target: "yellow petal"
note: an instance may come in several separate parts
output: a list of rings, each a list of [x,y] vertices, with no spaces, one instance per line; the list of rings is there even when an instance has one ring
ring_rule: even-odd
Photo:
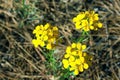
[[[102,28],[102,23],[99,22],[98,25],[99,28]]]
[[[82,24],[80,25],[84,26],[88,26],[88,21],[86,20],[82,20]]]
[[[77,55],[77,51],[72,51],[71,54],[72,55],[76,56]]]
[[[70,56],[68,53],[64,55],[65,58],[69,58]]]
[[[39,44],[39,41],[35,39],[33,39],[32,42],[33,45],[37,48]]]
[[[69,62],[73,62],[75,59],[75,57],[74,56],[70,56],[69,58]]]
[[[94,26],[90,26],[90,29],[93,30],[94,28]]]
[[[82,45],[82,50],[86,49],[86,45]]]
[[[40,25],[36,26],[35,30],[40,30],[41,26],[42,26],[44,25],[38,26]]]
[[[75,26],[77,30],[78,29],[81,29],[82,27],[80,24],[80,22],[76,22]]]
[[[70,71],[71,71],[75,70],[75,67],[70,67]]]
[[[45,45],[44,41],[41,41],[40,39],[40,46],[42,47],[46,46]]]
[[[83,65],[84,69],[88,69],[88,67],[89,67],[87,63],[84,63],[84,67]]]
[[[77,45],[76,45],[78,50],[81,50],[81,43],[77,43]]]
[[[43,31],[42,35],[47,35],[47,31]]]
[[[46,34],[43,39],[45,41],[49,40],[48,39],[48,36]]]
[[[76,17],[80,20],[82,20],[85,16],[84,12],[82,12]]]
[[[84,57],[80,57],[81,63],[84,63],[84,59],[85,61]]]
[[[83,72],[83,66],[81,64],[79,67],[79,71],[82,72]]]
[[[79,73],[78,69],[75,69],[74,74],[74,75],[78,75]]]
[[[75,16],[72,21],[75,22],[79,21],[78,20]]]
[[[46,47],[47,49],[51,50],[52,48],[52,46],[49,42]]]
[[[78,51],[79,58],[80,57],[82,57],[82,51]]]
[[[95,14],[94,16],[94,20],[99,20],[98,14]]]
[[[50,27],[50,24],[48,22],[44,27],[45,31],[46,30]]]
[[[87,53],[83,53],[84,58],[86,55],[87,57]]]
[[[78,69],[75,69],[74,71],[74,75],[78,75],[79,73]]]
[[[68,60],[67,59],[63,59],[62,61],[64,68],[68,68],[69,66]]]
[[[82,64],[80,59],[76,59],[75,62],[75,64],[79,65]]]
[[[76,43],[72,43],[71,47],[74,48],[76,48]]]
[[[84,32],[85,31],[89,31],[90,30],[88,25],[87,25],[83,27]]]
[[[66,53],[71,53],[71,47],[69,45],[66,49]]]
[[[69,63],[71,67],[76,67],[76,63],[75,62],[71,62]]]
[[[53,27],[53,31],[58,31],[58,28],[57,27]]]

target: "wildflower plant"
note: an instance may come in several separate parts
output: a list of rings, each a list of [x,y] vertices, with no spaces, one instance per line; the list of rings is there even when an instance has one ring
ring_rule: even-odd
[[[103,25],[99,20],[98,14],[93,11],[86,11],[84,12],[80,12],[77,16],[73,18],[73,23],[75,24],[75,28],[80,31],[81,31],[82,35],[81,33],[80,37],[77,37],[76,41],[71,41],[74,42],[70,45],[66,46],[65,53],[62,59],[62,65],[60,65],[62,67],[63,65],[64,70],[62,69],[64,71],[59,71],[62,72],[60,79],[63,80],[67,78],[72,75],[77,75],[85,70],[89,68],[92,62],[93,56],[89,54],[86,52],[87,48],[88,47],[84,44],[82,44],[84,40],[89,38],[89,34],[88,31],[93,30],[98,30],[98,28],[102,28]],[[58,42],[59,35],[58,28],[56,26],[52,26],[48,23],[44,25],[39,25],[33,30],[33,34],[35,34],[35,39],[32,40],[33,45],[36,47],[41,46],[39,47],[44,47],[51,51],[47,54],[45,54],[47,60],[48,68],[54,68],[50,70],[56,75],[56,71],[59,70],[58,68],[59,64],[61,63],[58,64],[56,59],[54,55],[55,48],[56,44],[56,42]]]
[[[74,24],[75,22],[75,28],[78,30],[90,31],[91,30],[98,30],[98,28],[102,28],[102,24],[99,20],[99,18],[98,14],[93,11],[84,11],[86,12],[81,12],[75,17],[74,17],[72,21],[73,21]]]
[[[79,73],[84,71],[85,70],[89,68],[92,62],[91,60],[93,59],[93,56],[87,53],[86,52],[86,47],[87,49],[86,45],[83,45],[82,43],[85,38],[89,38],[89,34],[88,31],[94,30],[98,30],[98,28],[102,28],[103,24],[99,21],[99,17],[98,14],[93,11],[86,11],[84,12],[80,12],[77,16],[72,19],[74,20],[72,20],[75,25],[75,28],[81,32],[82,33],[81,36],[76,39],[75,44],[74,41],[71,45],[67,46],[66,51],[62,60],[62,62],[64,69],[66,69],[72,72],[73,72],[74,75],[78,75]]]
[[[33,39],[32,42],[35,47],[42,46],[40,47],[45,47],[49,50],[52,50],[54,47],[56,42],[59,35],[58,34],[58,28],[56,26],[52,26],[48,23],[44,25],[40,25],[36,26],[37,27],[33,30],[33,34],[35,34],[36,39]]]
[[[83,51],[86,49],[86,45],[82,45],[81,43],[73,43],[69,46],[67,46],[66,50],[66,54],[64,56],[63,61],[62,59],[63,66],[65,69],[69,69],[69,70],[74,72],[74,75],[78,75],[80,73],[78,72],[82,72],[85,70],[83,69],[88,69],[90,65],[91,60],[90,62],[91,59],[92,61],[92,56],[90,56],[85,52]]]

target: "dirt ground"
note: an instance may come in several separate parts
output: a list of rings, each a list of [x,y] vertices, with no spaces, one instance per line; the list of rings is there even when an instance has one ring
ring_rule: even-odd
[[[62,36],[65,36],[62,46],[64,46],[64,44],[69,44],[71,41],[70,37],[73,36],[77,36],[74,26],[72,22],[72,18],[76,16],[79,12],[89,10],[93,10],[100,15],[100,19],[103,24],[103,28],[98,30],[99,31],[91,31],[90,34],[91,35],[90,40],[87,44],[88,44],[90,54],[94,55],[94,59],[93,60],[92,65],[89,69],[75,77],[71,78],[71,77],[66,78],[65,80],[120,80],[120,0],[0,0],[0,80],[59,80],[58,78],[60,74],[59,68],[55,74],[58,76],[54,76],[54,71],[53,71],[49,68],[47,68],[46,63],[45,64],[46,59],[42,53],[43,50],[39,47],[40,48],[34,48],[33,43],[32,45],[31,41],[34,37],[33,33],[32,32],[36,26],[40,24],[44,24],[48,22],[54,25],[58,26],[60,32]],[[63,53],[64,52],[60,52],[56,54],[56,58],[59,58],[58,62],[59,61],[61,60]]]

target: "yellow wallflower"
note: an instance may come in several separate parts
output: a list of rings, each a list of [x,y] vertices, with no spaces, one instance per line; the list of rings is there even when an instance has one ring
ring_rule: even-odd
[[[99,29],[100,28],[102,27],[102,23],[99,22],[98,25]]]
[[[38,47],[40,43],[39,44],[39,40],[33,39],[32,41],[32,45],[33,43],[35,47]]]
[[[82,50],[86,49],[86,45],[82,45]]]
[[[71,47],[74,48],[76,47],[76,43],[72,43]]]
[[[45,47],[50,50],[53,49],[54,46],[53,45],[57,44],[55,43],[59,35],[58,34],[58,29],[55,25],[55,27],[50,25],[49,23],[44,24],[46,25],[41,25],[35,26],[37,27],[33,30],[33,34],[35,34],[36,39],[33,39],[32,42],[35,47],[38,47],[40,44],[41,47]],[[54,34],[55,34],[55,35],[54,36]]]
[[[70,56],[69,58],[69,62],[73,62],[75,59],[75,57],[74,56]]]
[[[89,67],[87,63],[83,63],[85,64],[83,65],[84,69],[88,69],[88,67]]]
[[[79,70],[77,69],[75,69],[74,72],[75,75],[78,75],[79,74]]]
[[[69,46],[66,48],[66,53],[71,53],[72,48]]]
[[[82,51],[85,49],[86,49],[86,45],[82,45],[81,43],[72,43],[71,45],[66,48],[66,52],[62,61],[63,65],[65,69],[68,68],[69,68],[70,71],[73,71],[74,75],[78,75],[80,73],[78,72],[82,72],[85,70],[83,69],[88,69],[89,68],[89,64],[92,63],[90,61],[91,59],[89,55],[86,53]]]
[[[98,14],[93,11],[87,11],[79,13],[76,17],[73,18],[73,23],[75,23],[75,28],[77,29],[81,29],[85,31],[96,30],[98,30],[98,28],[102,28],[102,23],[99,22],[99,18]],[[97,25],[94,24],[98,23],[97,24]]]
[[[82,72],[83,72],[83,65],[80,65],[79,67],[79,71]]]
[[[77,43],[76,46],[78,50],[81,50],[81,43]]]
[[[65,58],[69,58],[70,56],[70,54],[68,53],[64,55]]]
[[[49,50],[53,49],[52,48],[52,46],[50,42],[49,44],[47,44],[46,48]]]
[[[71,55],[75,55],[73,56],[77,55],[77,51],[75,50],[71,52]]]
[[[40,45],[39,43],[39,45],[42,47],[46,46],[45,45],[45,42],[41,40],[39,40]]]
[[[58,29],[55,25],[55,27],[53,27],[53,31],[58,31]]]
[[[62,62],[64,64],[64,68],[68,68],[69,67],[69,63],[67,59],[63,59]]]

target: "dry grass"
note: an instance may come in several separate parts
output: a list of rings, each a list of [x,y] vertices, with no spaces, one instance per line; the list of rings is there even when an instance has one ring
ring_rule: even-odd
[[[88,70],[72,79],[71,77],[71,80],[119,80],[120,78],[120,0],[103,0],[105,1],[97,0],[44,0],[1,0],[0,3],[0,80],[57,80],[60,74],[59,68],[56,74],[56,76],[55,77],[53,71],[52,71],[45,65],[46,63],[46,59],[43,53],[45,51],[40,48],[35,49],[33,45],[31,43],[32,37],[33,39],[32,31],[37,24],[45,24],[46,22],[50,22],[51,24],[56,25],[59,27],[61,35],[65,37],[64,39],[65,39],[63,43],[59,49],[65,48],[64,44],[70,44],[71,42],[71,37],[77,36],[77,34],[73,31],[75,31],[74,26],[71,21],[72,18],[81,11],[90,10],[96,10],[100,15],[101,20],[104,24],[104,28],[99,30],[100,31],[93,32],[95,31],[90,32],[91,36],[89,43],[88,41],[89,53],[94,55],[94,57],[93,66]],[[56,53],[56,59],[57,57],[59,62],[60,61],[64,52],[62,51],[63,52]],[[73,33],[73,35],[69,34]]]

